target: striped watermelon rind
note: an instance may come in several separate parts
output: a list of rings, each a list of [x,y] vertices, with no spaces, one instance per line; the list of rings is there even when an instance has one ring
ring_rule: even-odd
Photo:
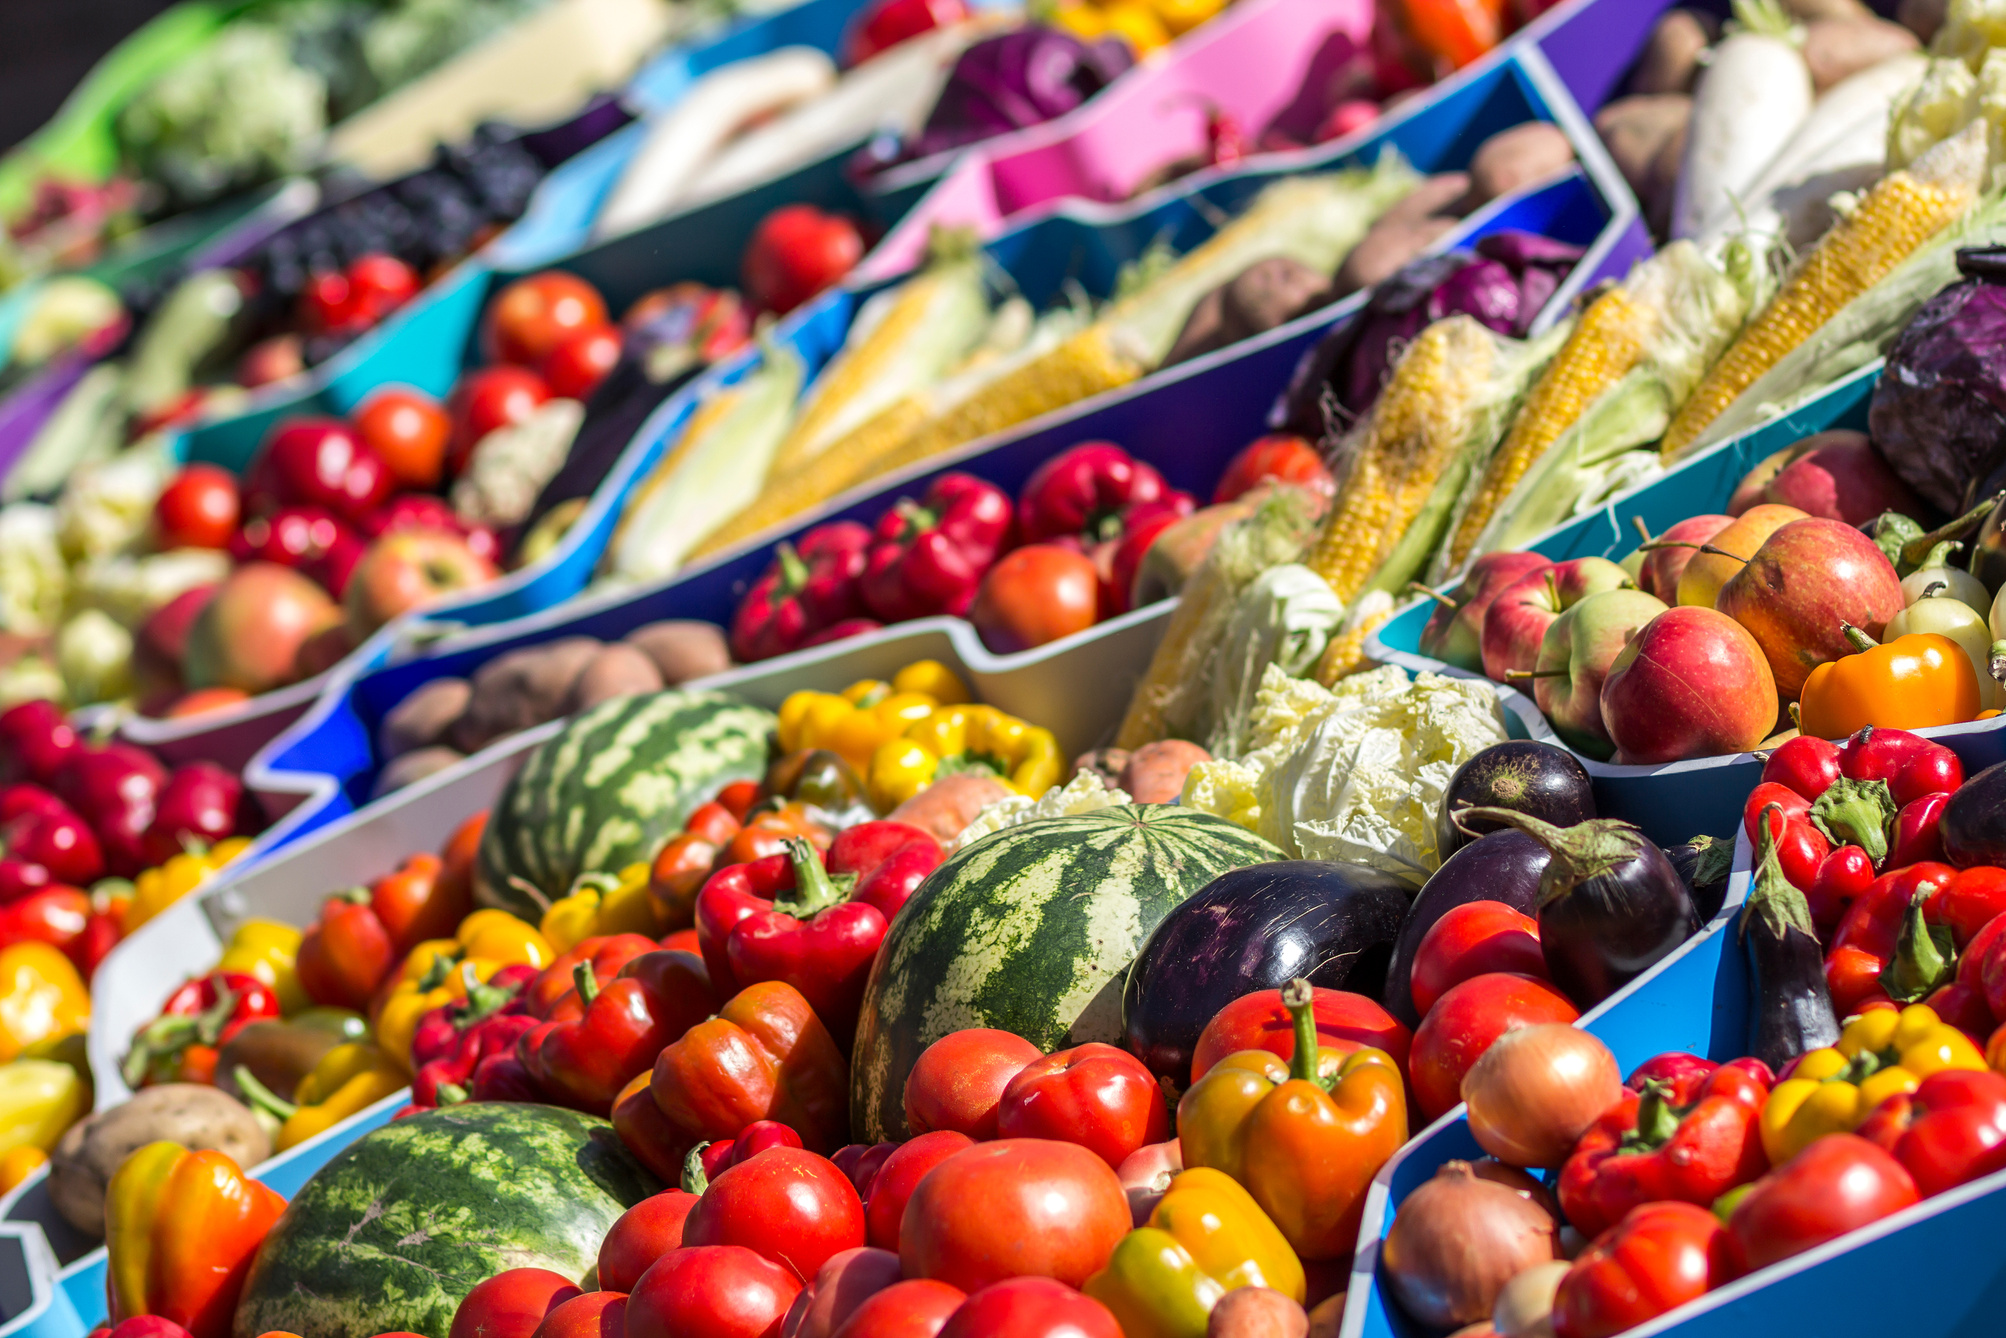
[[[993,1027],[1023,1036],[1047,1052],[1091,1041],[1120,1044],[1122,976],[1149,933],[1173,907],[1229,869],[1285,858],[1280,850],[1227,820],[1174,804],[1120,806],[1036,821],[993,833],[958,852],[929,876],[891,925],[869,979],[852,1058],[852,1135],[869,1142],[907,1138],[903,1109],[904,1080],[924,1047],[950,1032],[969,1027]]]
[[[408,1332],[446,1338],[458,1303],[480,1281],[512,1267],[543,1267],[575,1279],[594,1266],[603,1237],[627,1208],[663,1188],[629,1153],[606,1120],[571,1110],[534,1104],[472,1103],[423,1112],[374,1130],[342,1151],[301,1188],[263,1243],[247,1278],[232,1328],[237,1338],[282,1331],[308,1338],[360,1338],[379,1333]]]
[[[696,808],[729,782],[763,776],[777,719],[770,711],[720,692],[672,690],[611,700],[572,719],[559,734],[532,751],[497,802],[482,839],[477,863],[477,896],[481,904],[508,910],[536,922],[548,903],[567,895],[581,874],[612,871],[653,857]]]

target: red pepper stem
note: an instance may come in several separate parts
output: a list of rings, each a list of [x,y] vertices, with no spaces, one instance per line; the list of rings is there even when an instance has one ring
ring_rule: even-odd
[[[1281,990],[1281,999],[1291,1016],[1295,1037],[1295,1049],[1290,1064],[1290,1079],[1312,1082],[1328,1090],[1328,1085],[1319,1078],[1319,1037],[1314,1014],[1314,990],[1306,979],[1298,977],[1289,981]]]
[[[1621,1151],[1626,1152],[1653,1152],[1663,1147],[1676,1133],[1680,1123],[1679,1113],[1670,1103],[1670,1087],[1661,1080],[1646,1080],[1640,1099],[1635,1127],[1621,1140]]]
[[[368,888],[358,885],[342,890],[331,895],[327,900],[356,905],[367,905],[371,903],[372,897]]]
[[[784,591],[790,595],[797,593],[806,586],[811,574],[809,567],[800,557],[791,544],[783,541],[776,547],[776,559],[780,567],[781,585]]]
[[[823,867],[819,853],[810,842],[802,838],[789,838],[787,844],[794,874],[793,895],[784,901],[777,899],[772,903],[775,909],[799,918],[807,918],[844,901],[845,895]]]
[[[686,1192],[700,1196],[707,1192],[708,1180],[703,1168],[702,1155],[705,1149],[711,1145],[709,1140],[696,1145],[685,1157],[680,1186]]]
[[[1881,974],[1879,984],[1900,1005],[1918,1002],[1949,981],[1955,972],[1956,958],[1954,943],[1947,928],[1928,924],[1924,905],[1937,885],[1926,882],[1914,893],[1906,910],[1895,953]]]
[[[436,1106],[443,1107],[466,1103],[470,1098],[470,1092],[460,1084],[447,1082],[437,1084],[435,1088]]]
[[[589,961],[581,961],[574,966],[573,973],[574,985],[583,1003],[588,1006],[593,1003],[600,991],[598,983]]]

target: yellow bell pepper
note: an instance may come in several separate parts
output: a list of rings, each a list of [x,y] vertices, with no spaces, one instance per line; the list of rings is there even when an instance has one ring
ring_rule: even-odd
[[[804,690],[792,694],[780,705],[777,734],[784,753],[816,748],[834,751],[862,774],[881,745],[899,738],[909,726],[924,720],[941,707],[968,702],[968,688],[951,669],[937,661],[923,660],[903,667],[889,683],[878,680],[860,680],[837,694]]]
[[[961,771],[980,770],[993,775],[1011,789],[1035,799],[1058,782],[1062,765],[1057,739],[1049,730],[1038,728],[988,705],[946,706],[906,730],[900,739],[881,745],[873,755],[865,777],[872,805],[885,812],[926,788],[934,779]]]
[[[663,932],[648,894],[651,865],[637,862],[622,869],[618,875],[584,875],[571,894],[553,903],[543,916],[537,929],[556,952],[566,952],[588,937],[632,933],[654,937]]]
[[[1969,1038],[1926,1006],[1919,1003],[1900,1010],[1874,1009],[1849,1020],[1835,1046],[1806,1053],[1788,1079],[1778,1084],[1765,1102],[1759,1121],[1763,1145],[1772,1165],[1779,1165],[1825,1134],[1852,1131],[1886,1098],[1914,1091],[1931,1074],[1948,1069],[1985,1070],[1986,1060]]]
[[[10,1193],[28,1179],[35,1171],[48,1164],[50,1156],[40,1148],[30,1145],[21,1145],[0,1155],[0,1195]]]
[[[56,1060],[22,1057],[0,1066],[0,1152],[9,1153],[25,1148],[47,1153],[73,1124],[89,1112],[90,1089],[71,1065]]]
[[[0,1063],[15,1059],[30,1045],[85,1030],[90,1020],[90,997],[86,985],[69,959],[54,946],[36,941],[17,943],[0,951]]]
[[[405,1087],[408,1080],[402,1069],[378,1046],[362,1042],[348,1042],[331,1049],[296,1089],[296,1108],[285,1117],[274,1146],[278,1152],[302,1143]]]
[[[134,894],[122,917],[122,933],[127,935],[193,891],[241,854],[250,844],[250,838],[232,837],[200,853],[189,851],[172,857],[159,866],[141,872],[134,881]]]
[[[1214,17],[1225,8],[1225,0],[1152,0],[1150,7],[1172,35],[1181,35]]]
[[[1221,1170],[1196,1168],[1179,1172],[1143,1227],[1131,1232],[1118,1243],[1106,1267],[1086,1281],[1085,1292],[1112,1310],[1126,1338],[1205,1338],[1209,1313],[1227,1291],[1246,1286],[1272,1287],[1301,1303],[1306,1296],[1304,1268],[1282,1234],[1245,1189]]]
[[[1144,55],[1169,44],[1172,36],[1154,7],[1139,0],[1119,0],[1102,11],[1108,31],[1127,40],[1138,55]]]
[[[297,955],[302,939],[301,931],[289,925],[266,919],[252,919],[243,922],[233,934],[218,965],[219,969],[251,975],[272,989],[277,997],[283,1014],[290,1015],[313,1005],[300,983],[297,974]]]

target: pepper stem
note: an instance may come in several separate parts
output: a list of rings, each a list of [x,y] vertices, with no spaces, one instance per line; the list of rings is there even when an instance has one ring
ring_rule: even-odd
[[[777,899],[773,902],[774,909],[799,918],[806,918],[843,902],[846,894],[829,875],[823,865],[819,854],[809,841],[799,837],[787,840],[795,880],[794,895],[785,901]]]
[[[2006,496],[2006,491],[2002,491],[1976,504],[1973,508],[1936,529],[1922,534],[1906,542],[1900,550],[1901,565],[1913,569],[1928,565],[1927,557],[1938,544],[1961,538],[1976,529]]]
[[[1670,1102],[1670,1087],[1660,1079],[1648,1079],[1644,1086],[1638,1107],[1635,1127],[1621,1139],[1620,1151],[1624,1153],[1656,1151],[1666,1145],[1676,1133],[1680,1123],[1680,1113]]]
[[[1827,788],[1810,807],[1810,820],[1835,846],[1848,843],[1860,846],[1878,868],[1888,853],[1888,831],[1898,812],[1890,790],[1885,780],[1862,781],[1842,776]]]
[[[298,1112],[299,1106],[280,1097],[258,1079],[247,1066],[240,1065],[232,1071],[231,1079],[243,1094],[252,1109],[268,1113],[282,1122]]]
[[[1314,1013],[1314,989],[1306,979],[1299,977],[1290,980],[1281,990],[1281,1000],[1291,1015],[1296,1045],[1290,1063],[1291,1079],[1311,1082],[1327,1090],[1329,1085],[1319,1078],[1319,1038]]]
[[[600,992],[600,988],[589,961],[581,961],[574,966],[572,976],[575,987],[583,1003],[588,1006],[593,1003]]]
[[[684,1160],[680,1186],[684,1191],[700,1196],[708,1190],[708,1180],[703,1168],[702,1154],[711,1144],[710,1140],[698,1144],[687,1154]]]
[[[776,548],[776,559],[780,567],[781,585],[787,594],[792,595],[804,588],[810,577],[810,569],[790,543],[783,541]]]
[[[1926,920],[1924,906],[1929,895],[1937,889],[1934,883],[1924,883],[1913,895],[1905,914],[1895,953],[1881,974],[1879,982],[1891,998],[1904,1005],[1922,1000],[1953,976],[1956,965],[1955,943],[1947,927],[1930,925]]]
[[[447,1082],[438,1084],[435,1088],[436,1107],[442,1107],[466,1103],[471,1095],[467,1088],[459,1084]]]
[[[1865,652],[1876,648],[1881,644],[1866,632],[1842,620],[1840,626],[1845,639],[1851,644],[1856,652]]]

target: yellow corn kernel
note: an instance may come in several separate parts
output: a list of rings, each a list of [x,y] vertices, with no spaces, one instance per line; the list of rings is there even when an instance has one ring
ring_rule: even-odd
[[[1368,637],[1393,617],[1395,606],[1389,601],[1386,606],[1359,619],[1356,625],[1331,638],[1317,666],[1314,677],[1322,686],[1329,687],[1339,679],[1372,667],[1374,663],[1365,655],[1365,644]]]
[[[910,443],[901,449],[895,467],[900,467],[1124,385],[1140,377],[1148,369],[1118,349],[1108,324],[1100,323],[1079,332],[1053,350],[1000,377],[923,425]]]
[[[1503,445],[1494,453],[1451,541],[1449,551],[1451,569],[1459,569],[1498,506],[1531,467],[1599,396],[1637,365],[1659,323],[1657,311],[1638,304],[1623,287],[1610,287],[1589,305],[1567,341],[1528,396]]]

